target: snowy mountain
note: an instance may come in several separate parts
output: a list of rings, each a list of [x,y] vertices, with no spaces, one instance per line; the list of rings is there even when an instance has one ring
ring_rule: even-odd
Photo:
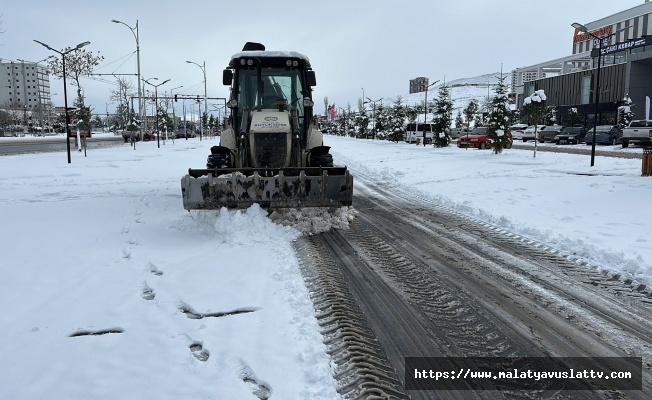
[[[446,82],[450,89],[450,93],[454,103],[454,107],[453,116],[456,117],[457,113],[467,107],[471,100],[475,99],[482,108],[486,101],[495,95],[495,91],[500,79],[500,72],[495,72],[471,78],[464,78]],[[425,97],[425,92],[400,95],[403,103],[409,105],[423,104]],[[438,97],[438,89],[443,85],[443,81],[430,88],[428,92],[428,102]],[[389,100],[383,103],[388,105],[394,102],[399,96],[385,98]]]

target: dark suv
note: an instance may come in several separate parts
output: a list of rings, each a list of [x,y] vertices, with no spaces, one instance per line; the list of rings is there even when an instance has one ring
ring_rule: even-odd
[[[560,133],[560,134],[556,136],[554,140],[556,144],[578,144],[585,141],[585,137],[587,133],[587,129],[584,127],[564,127]]]
[[[538,140],[540,143],[549,142],[554,142],[555,138],[561,131],[563,127],[559,125],[549,125],[541,129],[538,133]]]

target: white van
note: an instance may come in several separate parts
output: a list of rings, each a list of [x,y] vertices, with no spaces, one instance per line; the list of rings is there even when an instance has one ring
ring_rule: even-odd
[[[419,139],[423,143],[424,127],[424,123],[411,123],[406,125],[406,143],[415,143]],[[425,144],[431,144],[433,140],[433,123],[426,123],[425,125],[426,137]]]

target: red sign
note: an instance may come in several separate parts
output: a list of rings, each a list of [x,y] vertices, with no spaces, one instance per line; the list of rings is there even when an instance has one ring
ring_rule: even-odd
[[[589,40],[593,38],[589,33],[583,33],[576,29],[575,29],[573,41],[575,43],[584,41]],[[591,34],[597,37],[608,35],[612,34],[612,25],[599,28],[591,32]]]

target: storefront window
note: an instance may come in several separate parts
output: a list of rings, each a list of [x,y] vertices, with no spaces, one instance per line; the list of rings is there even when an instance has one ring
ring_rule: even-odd
[[[627,52],[623,51],[624,52],[619,52],[615,54],[615,62],[616,64],[625,63],[627,60]]]
[[[580,104],[589,104],[590,98],[591,74],[586,76],[583,76],[581,80],[581,100]]]
[[[614,54],[610,54],[602,56],[602,61],[601,61],[603,66],[606,65],[613,65],[614,63]]]

